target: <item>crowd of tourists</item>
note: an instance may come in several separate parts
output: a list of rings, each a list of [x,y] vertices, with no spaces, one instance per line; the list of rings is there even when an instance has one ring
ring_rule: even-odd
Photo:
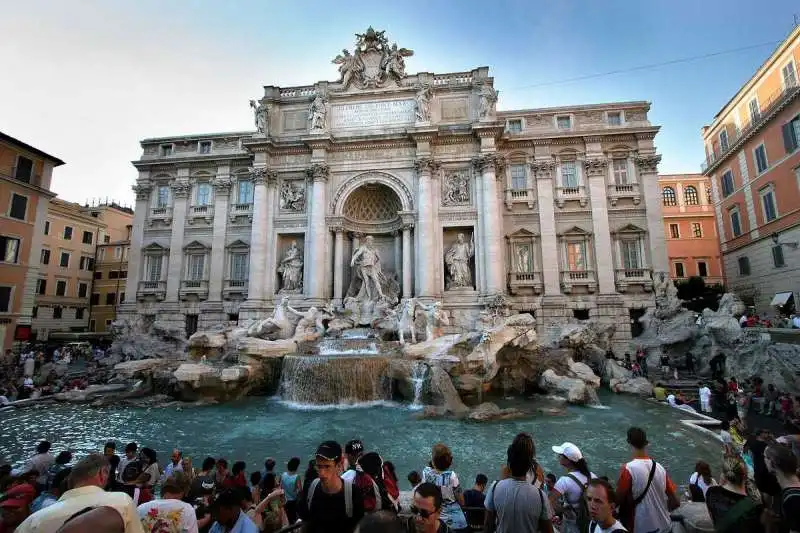
[[[722,470],[716,480],[708,463],[698,462],[683,495],[662,464],[649,456],[647,435],[641,428],[632,427],[626,432],[631,458],[612,479],[592,472],[590,461],[573,442],[551,447],[563,471],[547,474],[538,462],[533,436],[520,432],[507,447],[507,463],[498,466],[497,481],[491,482],[486,474],[477,474],[474,485],[466,489],[455,470],[457,459],[445,444],[433,445],[429,464],[407,475],[408,485],[399,481],[393,465],[374,451],[368,451],[360,440],[322,442],[308,462],[293,456],[283,465],[268,457],[262,467],[220,457],[207,457],[196,465],[178,449],[172,450],[168,460],[160,463],[157,451],[131,442],[118,452],[116,442],[107,442],[104,449],[76,460],[68,449],[55,454],[49,442],[39,442],[34,455],[20,468],[0,467],[0,533],[113,532],[138,533],[204,532],[217,533],[247,533],[301,530],[309,533],[398,532],[440,533],[466,531],[516,533],[560,531],[564,533],[667,533],[674,523],[671,514],[683,500],[705,502],[717,532],[735,533],[800,532],[800,484],[797,458],[789,441],[760,430],[748,438],[745,451],[753,460],[752,474],[740,455],[722,447]],[[401,487],[410,490],[410,499],[401,498]]]

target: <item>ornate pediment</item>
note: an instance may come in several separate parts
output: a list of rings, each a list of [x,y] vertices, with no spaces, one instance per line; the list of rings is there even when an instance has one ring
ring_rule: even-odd
[[[612,232],[612,234],[639,234],[646,233],[646,230],[635,225],[630,223],[629,223]]]
[[[405,58],[413,55],[413,51],[405,48],[399,48],[395,42],[390,46],[384,31],[377,31],[370,27],[362,34],[356,34],[356,41],[353,53],[345,49],[331,61],[339,66],[341,90],[345,90],[352,85],[360,89],[366,89],[383,87],[393,81],[399,85],[406,76],[405,67]]]
[[[532,232],[524,228],[522,228],[506,236],[509,239],[517,239],[534,238],[539,237],[539,234]]]
[[[581,228],[578,226],[574,226],[569,229],[558,234],[560,236],[590,236],[592,233]]]
[[[206,251],[210,250],[210,247],[203,243],[196,240],[194,240],[184,246],[184,251]]]
[[[156,242],[151,242],[150,244],[142,248],[143,252],[152,254],[159,253],[165,253],[169,251],[169,248],[163,246]]]
[[[237,239],[228,245],[227,248],[231,250],[245,250],[250,248],[249,244],[240,239]]]

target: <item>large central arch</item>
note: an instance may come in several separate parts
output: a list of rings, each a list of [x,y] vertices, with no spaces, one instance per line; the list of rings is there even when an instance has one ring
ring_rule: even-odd
[[[414,202],[412,193],[403,181],[395,176],[385,172],[377,171],[369,171],[357,175],[345,181],[337,190],[335,194],[331,205],[334,216],[345,216],[344,209],[345,204],[349,196],[357,189],[365,185],[382,185],[387,187],[392,190],[400,201],[402,211],[413,211],[414,207]]]

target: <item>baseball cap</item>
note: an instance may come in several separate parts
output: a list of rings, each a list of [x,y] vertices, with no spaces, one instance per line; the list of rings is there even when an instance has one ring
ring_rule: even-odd
[[[361,440],[354,439],[349,441],[345,446],[345,454],[357,456],[362,454],[364,450],[363,444]]]
[[[329,460],[337,460],[341,458],[342,454],[342,450],[341,446],[338,442],[334,441],[325,441],[318,446],[315,456]]]
[[[36,491],[34,487],[29,484],[25,483],[16,486],[7,491],[0,502],[0,508],[4,508],[8,507],[13,508],[22,507],[31,503],[36,495]]]
[[[569,442],[566,442],[559,446],[552,446],[552,450],[557,454],[565,456],[568,459],[573,462],[577,462],[583,459],[583,455],[577,446]]]

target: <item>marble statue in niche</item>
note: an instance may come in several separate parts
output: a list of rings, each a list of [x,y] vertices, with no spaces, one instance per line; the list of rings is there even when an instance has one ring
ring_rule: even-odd
[[[517,245],[516,250],[516,268],[517,272],[531,272],[531,260],[530,245]]]
[[[495,114],[495,109],[499,94],[488,82],[482,85],[479,94],[479,118],[483,119],[486,118],[493,118]]]
[[[296,241],[292,241],[290,246],[285,253],[281,260],[277,270],[281,277],[281,288],[280,292],[298,292],[302,291],[303,285],[303,253],[298,247]]]
[[[444,260],[447,267],[448,274],[447,279],[447,290],[473,287],[471,270],[470,269],[470,262],[474,254],[474,241],[466,242],[464,233],[459,233],[456,242],[452,244],[445,254]]]
[[[283,181],[280,192],[280,208],[283,210],[297,212],[303,212],[305,208],[306,192],[304,182],[300,182],[296,184],[289,181]]]
[[[416,118],[417,122],[430,122],[430,103],[433,94],[431,88],[427,86],[419,87],[415,97],[416,99],[415,108]]]

